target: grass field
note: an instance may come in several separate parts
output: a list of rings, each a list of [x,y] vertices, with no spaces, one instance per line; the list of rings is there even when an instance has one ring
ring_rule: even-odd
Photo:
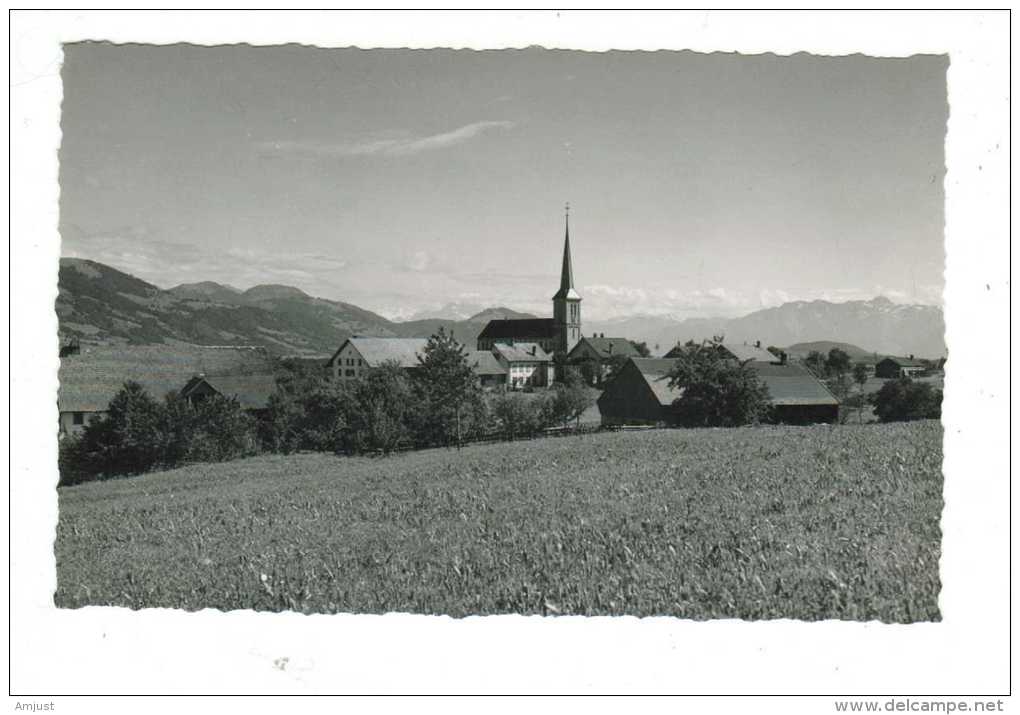
[[[510,613],[670,615],[693,619],[725,618],[872,619],[901,622],[938,619],[942,429],[937,421],[907,424],[688,430],[607,433],[402,454],[386,458],[345,458],[326,455],[267,456],[61,489],[57,541],[58,607],[96,605],[378,613],[393,611],[455,615]]]

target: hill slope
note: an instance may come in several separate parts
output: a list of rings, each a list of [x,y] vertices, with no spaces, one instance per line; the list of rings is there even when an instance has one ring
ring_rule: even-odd
[[[175,341],[201,344],[260,345],[277,354],[298,355],[323,355],[332,353],[344,339],[352,335],[427,337],[442,327],[472,348],[478,335],[491,317],[534,317],[504,308],[489,308],[464,320],[429,319],[399,323],[349,303],[315,298],[292,286],[258,285],[245,291],[208,281],[184,284],[165,290],[103,264],[85,259],[63,258],[60,263],[57,309],[62,339],[74,337],[87,342],[148,344]]]

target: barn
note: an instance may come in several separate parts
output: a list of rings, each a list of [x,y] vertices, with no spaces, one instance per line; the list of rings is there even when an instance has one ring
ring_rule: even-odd
[[[604,425],[676,424],[676,419],[672,406],[673,402],[682,395],[682,388],[670,388],[668,375],[675,363],[674,359],[658,358],[630,358],[597,401]],[[774,421],[787,424],[835,423],[838,418],[839,402],[820,381],[804,368],[796,365],[761,362],[749,362],[751,366],[768,388],[774,410]]]
[[[682,395],[682,390],[670,387],[668,374],[675,364],[676,360],[661,358],[630,358],[607,386],[597,402],[603,425],[640,424],[651,425],[676,423],[671,404]]]
[[[925,371],[925,366],[922,362],[917,360],[911,355],[909,358],[889,356],[877,362],[875,366],[875,377],[879,378],[892,379],[903,377],[911,377],[919,375]]]
[[[197,375],[190,380],[181,391],[181,395],[190,403],[194,405],[212,396],[219,396],[237,401],[240,407],[258,416],[263,415],[268,407],[270,398],[276,390],[276,381],[274,375],[264,374],[254,374],[252,375],[223,375],[219,376]]]
[[[154,399],[161,399],[168,393],[181,391],[197,376],[221,381],[227,378],[257,378],[264,386],[273,380],[273,365],[270,355],[261,347],[173,345],[82,346],[78,352],[70,353],[60,358],[58,402],[60,435],[79,433],[86,424],[104,415],[111,400],[127,381],[138,382]]]

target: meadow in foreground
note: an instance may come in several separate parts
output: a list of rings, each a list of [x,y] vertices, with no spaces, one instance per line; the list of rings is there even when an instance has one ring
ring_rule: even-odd
[[[608,433],[402,454],[385,458],[353,458],[314,454],[260,457],[231,463],[202,465],[59,490],[56,605],[63,607],[91,605],[377,613],[392,611],[447,615],[496,614],[668,615],[697,619],[721,618],[872,619],[894,622],[938,620],[942,431],[938,421],[879,425],[678,430]]]

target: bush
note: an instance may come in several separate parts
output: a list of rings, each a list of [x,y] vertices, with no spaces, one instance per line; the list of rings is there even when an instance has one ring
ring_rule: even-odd
[[[521,437],[530,437],[550,424],[550,400],[545,394],[536,396],[512,392],[495,394],[491,405],[492,413],[505,438],[512,440]]]
[[[941,415],[942,391],[933,388],[930,384],[914,382],[907,377],[887,381],[879,391],[869,398],[875,408],[875,412],[881,422],[908,421],[924,419],[938,419]]]

